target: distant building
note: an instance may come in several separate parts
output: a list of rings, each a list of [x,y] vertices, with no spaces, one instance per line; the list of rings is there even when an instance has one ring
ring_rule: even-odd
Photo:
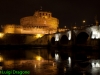
[[[3,28],[3,32],[6,33],[22,34],[50,34],[58,32],[57,31],[57,27],[58,29],[59,22],[57,18],[52,17],[52,13],[48,12],[40,11],[36,11],[33,16],[24,17],[20,19],[20,25],[10,24],[5,25]]]

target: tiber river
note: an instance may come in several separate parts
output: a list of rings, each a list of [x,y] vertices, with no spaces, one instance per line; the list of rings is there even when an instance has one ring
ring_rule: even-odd
[[[0,50],[2,58],[3,58],[3,63],[0,67],[0,73],[1,73],[0,75],[15,75],[15,74],[19,75],[23,74],[21,75],[100,75],[100,61],[98,57],[98,52],[92,52],[88,54],[86,55],[88,56],[86,56],[84,51],[79,53],[77,51],[77,55],[76,53],[71,53],[71,51],[69,51],[65,49],[64,49],[61,51],[60,51],[56,49],[52,49],[51,47],[51,50],[40,48],[34,48],[30,49],[25,49],[23,50],[24,49],[9,50],[11,49],[7,50]]]

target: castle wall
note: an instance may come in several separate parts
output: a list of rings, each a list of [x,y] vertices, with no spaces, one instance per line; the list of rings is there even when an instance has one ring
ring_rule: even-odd
[[[15,25],[13,24],[8,24],[4,26],[3,32],[6,33],[14,33],[15,27]]]
[[[23,28],[21,34],[47,34],[48,32],[48,30],[41,28]]]
[[[49,34],[56,33],[57,29],[59,23],[57,18],[52,17],[52,13],[48,12],[36,11],[33,16],[24,17],[20,19],[20,25],[10,24],[5,25],[3,29],[3,32],[6,33],[21,34]]]
[[[50,29],[57,29],[59,22],[57,18],[52,17],[51,13],[47,12],[37,12],[39,11],[35,12],[36,13],[32,16],[24,17],[20,19],[20,23],[22,26],[26,26],[37,27],[48,27]]]

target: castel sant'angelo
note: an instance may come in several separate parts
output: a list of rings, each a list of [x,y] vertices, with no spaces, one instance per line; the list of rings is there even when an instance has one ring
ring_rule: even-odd
[[[6,33],[21,34],[51,34],[56,32],[57,30],[57,28],[59,24],[59,22],[57,18],[52,17],[52,13],[48,12],[40,11],[36,11],[33,16],[29,16],[21,18],[20,21],[20,25],[10,24],[6,24],[3,29],[3,32]]]

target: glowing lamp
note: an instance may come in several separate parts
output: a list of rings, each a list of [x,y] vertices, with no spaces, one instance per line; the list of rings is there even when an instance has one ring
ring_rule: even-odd
[[[85,23],[85,20],[83,20],[83,23]]]
[[[36,56],[36,60],[40,61],[41,59],[42,61],[42,57],[40,56]]]
[[[0,62],[4,61],[3,60],[3,57],[1,55],[0,57]]]
[[[1,38],[5,35],[3,33],[0,33],[0,38]]]
[[[40,38],[44,35],[42,34],[36,34],[37,39],[38,38]]]

